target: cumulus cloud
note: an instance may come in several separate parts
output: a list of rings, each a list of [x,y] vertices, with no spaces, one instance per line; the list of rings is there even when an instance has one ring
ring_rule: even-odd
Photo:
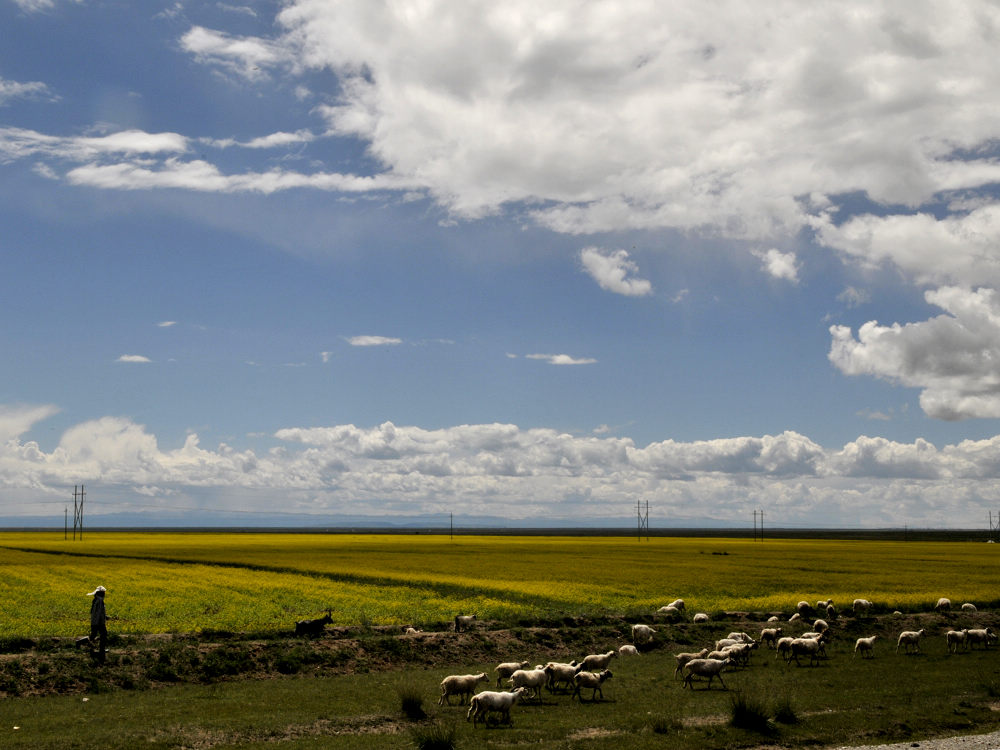
[[[366,428],[349,425],[281,429],[272,436],[281,444],[267,452],[239,451],[223,443],[213,449],[202,447],[197,434],[189,434],[180,447],[166,450],[144,426],[122,417],[106,417],[70,426],[50,453],[20,438],[31,426],[55,412],[53,407],[0,407],[0,486],[57,495],[84,475],[107,496],[145,496],[224,504],[247,510],[331,513],[432,514],[460,505],[468,515],[500,515],[526,519],[628,516],[638,500],[648,500],[656,517],[673,522],[687,518],[740,521],[754,508],[765,507],[789,525],[846,523],[879,527],[902,511],[914,523],[951,527],[981,523],[983,508],[994,505],[994,486],[1000,475],[1000,437],[939,447],[921,439],[907,444],[865,435],[833,451],[796,432],[689,442],[667,440],[640,447],[627,438],[591,435],[578,436],[549,429],[524,429],[512,424],[471,424],[431,430],[388,423]]]
[[[639,267],[629,259],[629,253],[622,249],[607,252],[595,247],[587,247],[580,252],[580,259],[586,271],[599,285],[602,289],[627,296],[647,296],[652,290],[652,284],[647,280],[633,277],[629,278],[630,274],[635,274]]]
[[[1000,299],[994,289],[971,290],[957,287],[943,287],[925,293],[926,302],[945,310],[946,314],[916,323],[883,325],[871,320],[859,327],[856,338],[849,326],[835,325],[830,328],[832,339],[829,360],[847,375],[869,375],[906,386],[921,388],[920,405],[929,416],[952,420],[973,417],[1000,417],[1000,372],[995,364],[1000,360]]]
[[[798,266],[796,256],[794,252],[785,253],[773,248],[766,251],[753,251],[754,256],[761,260],[765,271],[774,278],[790,281],[794,283],[798,283]]]
[[[18,99],[34,99],[41,98],[54,99],[54,97],[45,83],[36,81],[30,82],[19,82],[6,79],[0,76],[0,106],[5,105],[9,100]]]
[[[402,344],[402,339],[375,335],[358,335],[346,339],[351,346],[361,347],[382,346],[387,346]]]
[[[598,360],[591,358],[585,358],[575,357],[565,354],[549,354],[535,353],[525,355],[527,359],[542,360],[548,362],[549,364],[562,366],[565,365],[583,365],[596,363]]]

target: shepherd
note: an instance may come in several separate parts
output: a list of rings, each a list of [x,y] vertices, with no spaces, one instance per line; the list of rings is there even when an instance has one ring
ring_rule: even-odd
[[[106,588],[100,584],[94,591],[86,594],[93,597],[90,610],[91,626],[90,638],[91,646],[91,652],[99,664],[104,664],[106,658],[108,634],[106,624],[105,596]],[[94,653],[93,649],[95,642],[98,650]]]

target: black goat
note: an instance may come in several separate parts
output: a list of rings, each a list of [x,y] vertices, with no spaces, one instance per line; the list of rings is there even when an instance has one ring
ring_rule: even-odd
[[[318,636],[323,634],[326,624],[332,624],[332,617],[331,610],[327,610],[326,616],[316,619],[306,619],[296,622],[295,627],[295,635]]]

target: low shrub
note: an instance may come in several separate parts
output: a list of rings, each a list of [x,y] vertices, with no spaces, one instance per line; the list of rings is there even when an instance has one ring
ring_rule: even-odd
[[[447,725],[437,722],[416,728],[412,732],[413,742],[419,750],[452,750],[456,747],[457,727],[453,724]]]

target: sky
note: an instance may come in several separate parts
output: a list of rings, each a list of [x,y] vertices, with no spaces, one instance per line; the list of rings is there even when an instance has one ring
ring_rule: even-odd
[[[126,0],[0,0],[0,516],[7,525],[63,522],[77,484],[87,487],[87,523],[310,524],[362,518],[398,523],[420,518],[506,525],[633,525],[648,502],[649,526],[750,525],[759,510],[769,526],[986,528],[1000,517],[1000,10],[996,2],[596,2],[497,0],[286,0],[282,2],[130,2]]]

